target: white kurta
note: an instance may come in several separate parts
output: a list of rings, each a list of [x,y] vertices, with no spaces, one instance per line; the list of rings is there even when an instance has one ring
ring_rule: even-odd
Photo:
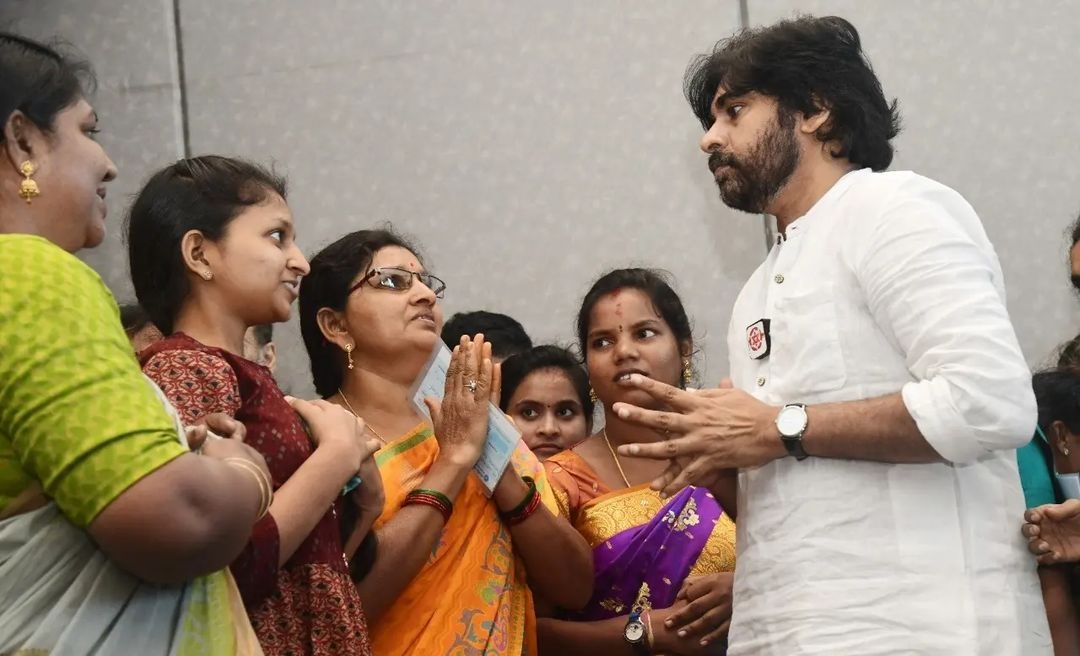
[[[734,307],[728,338],[731,375],[735,386],[770,404],[839,402],[899,393],[923,435],[947,463],[911,465],[815,458],[798,462],[791,457],[739,473],[735,602],[729,654],[753,654],[940,654],[1033,655],[1051,653],[1049,632],[1034,562],[1020,533],[1024,506],[1014,450],[1032,438],[1037,413],[1028,372],[1006,310],[1003,279],[997,257],[973,208],[954,190],[910,172],[875,173],[865,169],[846,174],[805,216],[795,221],[743,288]],[[771,353],[762,359],[751,359],[746,329],[763,318],[770,319]]]

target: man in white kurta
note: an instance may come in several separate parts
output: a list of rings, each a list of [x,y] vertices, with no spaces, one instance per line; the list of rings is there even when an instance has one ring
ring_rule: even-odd
[[[815,405],[880,397],[897,391],[923,437],[945,462],[903,464],[836,458],[784,458],[740,471],[734,623],[730,637],[732,654],[785,653],[1045,654],[1048,631],[1035,566],[1018,528],[1025,508],[1013,449],[1030,439],[1034,421],[1028,374],[1007,315],[1002,276],[995,254],[974,211],[954,190],[909,172],[876,173],[863,169],[845,174],[806,214],[793,222],[743,289],[734,306],[728,336],[730,371],[734,386],[775,407],[795,402]],[[763,317],[770,317],[771,354],[764,358],[750,357],[746,328]]]
[[[688,483],[709,485],[728,506],[737,495],[737,562],[729,654],[971,654],[1027,656],[1050,653],[1049,632],[1036,570],[1020,532],[1024,507],[1014,451],[1034,433],[1036,410],[1029,375],[1006,310],[1004,282],[997,257],[974,210],[956,191],[911,172],[880,172],[889,165],[898,122],[862,54],[856,29],[844,20],[806,17],[749,32],[721,44],[687,73],[687,94],[707,131],[701,143],[725,203],[737,209],[776,215],[780,235],[735,302],[727,337],[732,388],[684,392],[635,376],[633,383],[669,402],[670,413],[616,405],[619,416],[665,430],[672,439],[657,444],[620,447],[623,454],[671,459],[671,467],[655,486],[671,492]]]

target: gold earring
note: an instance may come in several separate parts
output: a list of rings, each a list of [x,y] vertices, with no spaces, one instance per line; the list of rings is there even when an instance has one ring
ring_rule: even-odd
[[[589,395],[590,400],[595,404],[595,403],[599,402],[598,396],[597,395],[594,389],[590,386]]]
[[[354,347],[350,342],[344,347],[347,355],[347,367],[350,371],[354,369],[354,363],[351,354]]]
[[[682,380],[684,389],[689,388],[693,381],[693,372],[690,359],[684,360],[684,365],[682,371]]]
[[[1064,455],[1067,456],[1070,454],[1070,450],[1069,450],[1068,446],[1063,446],[1062,449]]]
[[[202,273],[202,277],[207,281],[212,280],[213,276],[213,272],[212,272],[208,270]]]
[[[20,173],[26,178],[21,182],[19,196],[24,199],[29,205],[33,198],[40,196],[40,190],[36,181],[32,179],[32,175],[36,172],[36,168],[32,162],[28,160],[20,164]]]

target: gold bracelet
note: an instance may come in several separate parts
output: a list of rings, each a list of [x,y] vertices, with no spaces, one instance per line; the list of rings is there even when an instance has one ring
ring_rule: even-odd
[[[233,467],[250,474],[255,478],[259,491],[259,510],[255,521],[257,521],[264,517],[269,507],[267,494],[265,486],[265,482],[261,472],[257,467],[240,458],[231,458],[224,461]]]
[[[256,465],[246,458],[238,457],[230,457],[223,459],[226,463],[249,473],[255,478],[259,488],[260,502],[260,506],[256,521],[260,520],[268,513],[273,497],[273,491],[272,486],[266,474]]]
[[[647,633],[646,631],[648,649],[652,652],[654,645],[654,638],[653,629],[651,621],[651,617],[650,613],[647,609],[644,614],[646,621]]]
[[[273,499],[273,492],[272,485],[264,473],[255,465],[249,461],[236,462],[236,466],[239,466],[255,475],[259,481],[260,485],[260,509],[257,516],[256,521],[262,519],[268,512]]]

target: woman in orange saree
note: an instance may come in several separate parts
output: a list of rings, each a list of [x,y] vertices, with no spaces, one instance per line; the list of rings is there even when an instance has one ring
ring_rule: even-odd
[[[389,230],[369,230],[348,234],[314,256],[300,293],[300,322],[318,394],[362,416],[373,435],[385,445],[375,454],[386,496],[383,514],[376,523],[373,565],[357,585],[371,623],[374,652],[381,656],[455,654],[513,656],[537,654],[532,589],[565,607],[580,608],[591,594],[591,557],[583,539],[558,512],[541,465],[521,442],[490,498],[472,471],[486,438],[489,397],[498,390],[489,349],[481,337],[462,340],[451,361],[444,401],[431,405],[432,424],[411,405],[411,388],[440,339],[442,281],[426,272],[413,247]]]

